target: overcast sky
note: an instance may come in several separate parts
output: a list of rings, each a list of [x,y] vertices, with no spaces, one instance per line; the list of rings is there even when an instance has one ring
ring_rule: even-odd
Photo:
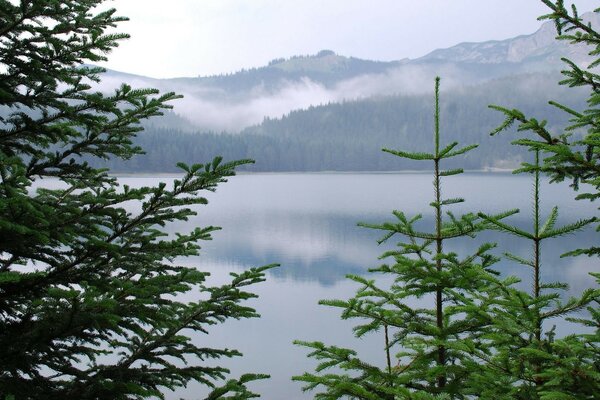
[[[503,39],[534,32],[541,24],[536,18],[548,10],[539,0],[168,0],[110,0],[106,4],[117,9],[119,15],[127,16],[131,20],[120,25],[118,31],[129,33],[132,37],[111,53],[106,67],[121,71],[159,78],[189,76],[203,76],[237,71],[241,69],[261,66],[276,58],[317,53],[320,49],[330,49],[342,55],[375,60],[394,60],[420,57],[435,49],[449,47],[462,42],[474,42]],[[581,13],[600,7],[600,0],[573,0]]]

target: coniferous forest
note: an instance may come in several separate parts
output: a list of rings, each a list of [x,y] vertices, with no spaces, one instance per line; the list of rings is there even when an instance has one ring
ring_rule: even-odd
[[[265,119],[262,124],[247,128],[239,133],[202,133],[167,127],[148,122],[144,134],[136,137],[136,142],[146,153],[125,162],[115,158],[101,164],[119,172],[174,172],[176,161],[192,162],[196,158],[204,159],[218,153],[227,159],[252,158],[257,164],[239,170],[264,171],[383,171],[424,169],[419,163],[382,157],[381,150],[382,144],[403,146],[411,150],[424,148],[428,143],[433,124],[430,117],[430,95],[413,95],[377,98],[318,106],[292,112],[280,119]],[[457,163],[466,169],[507,168],[517,167],[526,157],[527,151],[510,145],[511,137],[490,138],[489,133],[499,122],[499,116],[488,111],[487,104],[510,104],[530,114],[547,116],[550,126],[560,127],[568,123],[568,115],[554,113],[547,103],[548,99],[559,99],[571,107],[579,109],[585,105],[585,93],[580,89],[569,89],[547,82],[559,82],[560,74],[530,74],[498,79],[464,88],[449,89],[446,103],[441,105],[443,114],[448,116],[445,128],[447,140],[480,143],[480,149]],[[456,162],[449,160],[451,166]]]
[[[433,182],[426,202],[432,218],[400,209],[392,210],[388,222],[361,221],[360,227],[380,233],[379,243],[388,243],[376,267],[346,277],[357,289],[351,298],[321,300],[321,304],[341,313],[341,318],[353,322],[356,340],[372,335],[382,338],[381,363],[372,363],[353,348],[304,337],[289,345],[289,352],[304,351],[315,363],[315,369],[291,377],[316,399],[414,400],[425,399],[597,399],[600,392],[600,271],[593,271],[588,278],[595,286],[565,296],[567,283],[547,280],[541,254],[548,241],[598,226],[597,214],[559,224],[559,208],[543,209],[543,182],[568,182],[579,202],[592,202],[600,198],[600,74],[600,33],[563,0],[541,0],[548,12],[540,18],[554,22],[558,40],[589,46],[592,64],[581,66],[565,58],[563,75],[527,75],[445,90],[443,78],[435,78],[429,95],[384,97],[313,107],[264,122],[236,135],[221,133],[192,134],[177,129],[177,117],[170,112],[179,94],[122,85],[110,93],[97,92],[92,85],[102,80],[104,69],[96,66],[127,36],[112,30],[127,19],[112,8],[98,8],[105,0],[0,1],[0,399],[165,399],[166,393],[197,384],[206,390],[192,393],[192,398],[225,399],[271,398],[269,392],[258,393],[253,386],[270,378],[256,369],[233,375],[226,361],[242,356],[235,343],[217,345],[195,342],[194,335],[211,335],[215,327],[229,328],[235,321],[261,317],[255,307],[258,288],[281,265],[271,264],[232,271],[224,281],[215,283],[197,262],[201,248],[220,228],[185,224],[203,213],[211,195],[239,171],[250,168],[255,171],[357,171],[419,169],[430,174]],[[448,196],[452,181],[467,169],[508,168],[531,179],[530,208],[487,213],[468,208],[469,194]],[[111,172],[138,171],[179,172],[171,184],[135,187],[121,184]],[[509,235],[531,250],[527,256],[506,251],[487,238]],[[587,264],[598,260],[600,245],[572,249],[561,257],[579,257]],[[501,270],[507,261],[528,271],[526,282]],[[560,318],[576,327],[565,336],[557,333],[550,323]],[[472,252],[457,253],[451,243],[465,238],[476,244]],[[513,222],[516,214],[528,214],[529,229]],[[43,186],[49,179],[60,183],[54,187]]]

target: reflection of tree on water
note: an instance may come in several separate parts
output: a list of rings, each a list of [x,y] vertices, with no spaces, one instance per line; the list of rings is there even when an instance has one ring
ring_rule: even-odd
[[[273,276],[300,281],[316,281],[323,285],[330,285],[340,281],[348,274],[362,274],[368,269],[379,264],[378,257],[385,248],[376,244],[378,232],[356,226],[357,216],[324,213],[274,212],[270,214],[256,214],[230,218],[224,226],[224,231],[218,233],[219,240],[205,245],[206,255],[220,262],[248,265],[261,265],[271,260],[276,260],[283,266],[270,272]],[[580,233],[549,241],[544,248],[543,261],[546,267],[543,278],[547,281],[565,281],[571,285],[571,290],[578,291],[592,284],[587,272],[599,269],[597,260],[585,258],[559,258],[562,254],[579,247],[590,247],[595,243],[596,233],[589,229]],[[526,257],[531,250],[529,244],[510,236],[490,231],[482,233],[475,239],[448,240],[448,249],[459,254],[466,254],[485,242],[499,243],[496,253],[509,252]],[[530,271],[510,261],[503,260],[495,266],[502,274],[519,276],[523,281],[521,285],[525,288],[529,285]],[[530,223],[525,216],[516,215],[511,218],[512,223],[525,229]],[[380,214],[368,216],[369,223],[390,220],[388,215]],[[432,226],[434,222],[432,216],[425,216],[419,225]],[[394,246],[392,240],[386,247]],[[261,231],[256,227],[265,227]]]
[[[220,264],[255,266],[275,261],[281,263],[281,267],[271,272],[275,277],[297,281],[315,281],[327,286],[341,281],[347,273],[359,274],[380,264],[378,257],[386,249],[394,245],[393,239],[383,247],[376,244],[380,232],[358,227],[356,222],[381,223],[394,217],[386,210],[401,208],[412,216],[420,212],[426,213],[418,225],[433,226],[434,222],[424,201],[419,197],[431,190],[430,176],[422,174],[400,173],[396,174],[300,174],[244,175],[236,176],[230,183],[209,196],[211,203],[197,218],[190,219],[189,223],[201,226],[213,224],[224,229],[212,235],[217,239],[203,244],[203,257],[211,259]],[[505,174],[471,173],[452,179],[448,186],[449,196],[465,192],[469,205],[489,214],[519,206],[523,212],[510,217],[510,223],[528,229],[531,223],[527,217],[530,206],[528,197],[520,195],[530,190],[530,177]],[[560,255],[576,248],[593,246],[598,235],[591,228],[583,232],[549,241],[543,245],[544,281],[567,281],[575,292],[592,284],[587,272],[599,269],[597,260],[583,257],[561,259]],[[542,204],[542,209],[549,209],[556,204],[560,207],[560,221],[572,221],[594,215],[595,209],[590,203],[573,201],[573,192],[565,185],[544,185],[544,194],[548,204]],[[509,236],[490,231],[481,233],[477,239],[448,240],[448,249],[464,255],[483,242],[497,242],[496,255],[507,251],[525,257],[531,250],[529,246]],[[519,276],[523,281],[522,288],[529,288],[529,271],[510,261],[503,260],[495,266],[501,273]],[[137,178],[125,178],[123,182],[134,186]],[[189,229],[183,224],[172,228],[172,232]],[[402,186],[413,188],[411,192],[403,191]]]
[[[282,278],[289,278],[298,281],[317,281],[324,286],[330,286],[340,281],[348,274],[363,274],[366,270],[360,266],[350,265],[335,259],[326,259],[322,260],[318,260],[310,265],[295,263],[286,264],[286,268],[280,268],[272,273],[271,275]]]
[[[364,272],[376,262],[380,249],[375,245],[376,233],[356,226],[356,217],[346,215],[330,215],[319,213],[287,213],[278,212],[268,215],[251,215],[233,219],[222,224],[224,229],[219,235],[219,240],[205,245],[205,255],[222,262],[249,265],[258,265],[265,260],[277,260],[282,265],[271,275],[297,281],[316,281],[324,285],[331,285],[343,279],[345,275],[351,273],[360,274]],[[265,227],[261,232],[256,226]]]

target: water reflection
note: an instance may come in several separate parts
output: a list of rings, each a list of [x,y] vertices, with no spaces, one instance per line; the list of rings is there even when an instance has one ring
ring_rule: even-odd
[[[252,303],[263,316],[258,320],[233,321],[211,329],[210,334],[193,338],[198,345],[239,348],[244,354],[243,358],[225,361],[235,375],[250,371],[270,373],[273,378],[252,386],[269,399],[303,399],[312,397],[300,391],[300,385],[290,381],[290,376],[314,369],[314,362],[305,357],[305,351],[291,345],[293,339],[312,340],[354,348],[368,361],[384,365],[383,338],[374,334],[357,341],[351,334],[352,321],[340,321],[338,311],[317,305],[318,299],[349,298],[357,287],[343,278],[347,274],[360,274],[379,264],[378,256],[391,247],[399,237],[382,246],[375,244],[380,232],[358,227],[357,221],[377,223],[392,220],[391,210],[398,209],[412,215],[423,212],[422,226],[434,227],[429,204],[433,192],[429,174],[262,174],[237,176],[208,197],[211,204],[198,209],[199,214],[188,222],[170,225],[171,232],[187,231],[196,226],[217,225],[224,229],[214,234],[214,241],[204,242],[201,256],[188,259],[184,263],[211,272],[213,283],[224,282],[229,271],[276,262],[282,266],[272,271],[267,281],[254,289],[261,297]],[[522,214],[511,217],[511,222],[525,228],[529,225],[531,182],[527,176],[473,173],[447,179],[445,197],[466,196],[468,201],[457,209],[492,213],[516,207],[522,209]],[[577,247],[588,247],[598,243],[598,234],[591,228],[573,235],[548,241],[543,246],[544,281],[568,281],[574,294],[594,284],[586,273],[599,270],[597,259],[581,258],[560,259],[560,255]],[[549,212],[552,206],[559,205],[561,214],[557,224],[566,223],[595,214],[597,210],[589,203],[574,201],[572,192],[564,185],[544,185],[543,190],[543,209]],[[508,251],[527,258],[531,252],[531,244],[502,233],[484,232],[476,238],[450,241],[446,249],[465,255],[487,241],[498,243],[497,254]],[[526,268],[503,260],[496,268],[504,273],[523,277],[522,288],[529,288],[531,273]],[[172,398],[195,398],[205,391],[198,385],[166,396]],[[156,184],[157,178],[123,177],[120,182],[133,186]]]
[[[411,215],[423,212],[424,216],[420,224],[424,229],[435,226],[428,205],[432,187],[429,176],[424,174],[274,174],[270,175],[245,175],[236,177],[211,198],[212,203],[191,223],[221,225],[224,231],[216,233],[214,241],[206,244],[204,256],[213,262],[243,265],[259,265],[276,261],[283,265],[273,275],[300,281],[316,281],[323,285],[330,285],[344,278],[346,274],[361,273],[378,264],[377,257],[392,246],[399,237],[382,246],[377,246],[376,241],[381,232],[359,227],[357,221],[378,223],[393,220],[390,210],[400,209]],[[510,222],[525,229],[531,226],[529,197],[531,182],[528,177],[505,174],[470,174],[457,178],[451,179],[446,190],[448,198],[467,193],[467,203],[461,204],[457,211],[482,211],[491,213],[516,207],[522,210],[520,214],[510,217]],[[590,283],[587,273],[598,266],[595,259],[568,258],[561,260],[560,255],[575,248],[592,246],[599,238],[592,228],[560,239],[547,240],[543,248],[544,279],[569,281],[575,291]],[[596,210],[589,203],[573,201],[571,189],[558,185],[547,185],[543,188],[544,208],[548,211],[557,204],[561,210],[558,224],[571,222],[594,214]],[[449,240],[447,249],[462,254],[473,250],[483,242],[498,242],[497,254],[508,251],[527,258],[531,251],[531,244],[499,232],[486,232],[473,239]],[[528,278],[528,270],[511,262],[504,261],[496,267],[506,273]]]

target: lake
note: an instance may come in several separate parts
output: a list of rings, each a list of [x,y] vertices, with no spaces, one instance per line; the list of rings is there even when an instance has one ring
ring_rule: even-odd
[[[199,208],[199,215],[186,223],[169,226],[171,232],[188,230],[196,226],[218,225],[224,229],[213,234],[213,241],[204,242],[201,256],[187,259],[183,263],[212,273],[212,283],[224,282],[229,272],[271,263],[281,263],[280,267],[269,273],[267,281],[253,288],[260,298],[251,302],[263,317],[254,320],[232,321],[210,330],[210,335],[194,338],[199,345],[238,348],[245,356],[225,362],[235,376],[245,372],[264,372],[273,377],[252,386],[267,399],[305,399],[313,396],[301,393],[301,385],[290,380],[290,376],[313,370],[314,361],[306,358],[307,351],[292,344],[293,340],[316,340],[357,349],[368,361],[383,365],[385,360],[383,335],[374,335],[358,340],[351,333],[353,323],[339,320],[339,311],[316,304],[321,299],[347,299],[358,287],[345,279],[345,274],[366,274],[368,268],[379,265],[378,256],[393,245],[378,246],[376,240],[381,233],[357,226],[357,222],[382,222],[392,220],[391,210],[398,209],[410,215],[424,213],[424,225],[434,226],[430,204],[433,195],[432,176],[424,173],[320,173],[316,174],[250,174],[237,176],[208,195],[209,205]],[[495,212],[519,207],[522,212],[509,220],[523,227],[530,227],[532,182],[529,176],[516,176],[506,173],[472,173],[444,179],[443,197],[464,196],[467,201],[452,210]],[[543,248],[543,279],[569,282],[571,293],[577,293],[593,283],[587,272],[600,270],[597,259],[581,258],[559,258],[565,251],[598,243],[598,235],[592,228],[548,243]],[[573,200],[574,193],[564,183],[542,186],[542,215],[546,216],[554,204],[560,207],[558,225],[593,215],[597,211],[591,203]],[[485,241],[498,242],[497,254],[507,251],[527,257],[531,246],[503,233],[487,232],[474,239],[449,242],[448,248],[459,253],[469,251]],[[503,260],[496,268],[506,274],[514,274],[523,278],[522,287],[528,288],[531,273],[521,266]],[[120,182],[135,186],[156,184],[159,180],[170,181],[170,177],[121,177]],[[196,385],[171,394],[167,398],[196,398],[205,390]],[[560,325],[558,330],[564,334],[571,328]]]

